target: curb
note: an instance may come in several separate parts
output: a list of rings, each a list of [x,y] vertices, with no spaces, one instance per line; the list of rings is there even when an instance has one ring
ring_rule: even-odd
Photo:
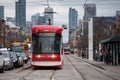
[[[95,61],[91,61],[87,59],[83,59],[83,58],[76,56],[78,55],[72,55],[75,57],[79,58],[81,60],[90,64],[103,70],[107,70],[105,68],[97,65],[93,63],[91,63]]]

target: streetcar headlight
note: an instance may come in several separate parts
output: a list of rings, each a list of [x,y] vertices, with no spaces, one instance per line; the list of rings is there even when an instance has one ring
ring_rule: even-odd
[[[40,58],[41,56],[40,55],[36,55],[36,58]]]
[[[50,56],[53,58],[57,58],[57,56],[55,55]]]

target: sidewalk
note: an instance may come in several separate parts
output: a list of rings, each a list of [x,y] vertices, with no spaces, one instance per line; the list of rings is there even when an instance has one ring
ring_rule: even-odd
[[[79,57],[79,58],[84,61],[91,64],[92,65],[97,67],[111,72],[116,74],[120,74],[120,65],[116,66],[115,66],[111,64],[105,64],[104,62],[96,61],[92,61],[85,58]],[[79,56],[75,55],[76,56],[78,57]]]

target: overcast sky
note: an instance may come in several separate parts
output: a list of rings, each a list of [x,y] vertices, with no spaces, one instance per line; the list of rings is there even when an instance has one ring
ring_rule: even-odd
[[[84,8],[83,7],[85,3],[87,4],[91,3],[92,4],[96,4],[97,14],[97,16],[115,16],[116,11],[119,10],[120,10],[120,0],[49,0],[50,7],[52,7],[55,13],[56,11],[57,13],[58,14],[54,14],[54,24],[59,25],[65,24],[68,25],[68,15],[69,9],[70,7],[74,8],[78,11],[79,19],[82,19],[83,17],[84,12]],[[40,13],[40,15],[43,15],[44,9],[45,8],[47,7],[46,2],[48,0],[25,0],[27,1],[26,6],[26,17],[27,21],[31,21],[31,15],[34,15],[36,13]],[[15,1],[18,1],[16,0],[0,0],[0,5],[5,6],[5,17],[15,17]],[[66,42],[69,40],[66,38],[64,38],[64,42]],[[64,34],[64,36],[68,36],[68,34]],[[64,31],[64,33],[66,33],[69,31]]]

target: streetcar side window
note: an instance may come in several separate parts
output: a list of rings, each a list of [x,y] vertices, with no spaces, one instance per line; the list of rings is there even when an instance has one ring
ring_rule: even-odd
[[[54,47],[55,45],[55,50],[60,51],[61,38],[61,35],[57,33],[56,36],[55,43]]]

